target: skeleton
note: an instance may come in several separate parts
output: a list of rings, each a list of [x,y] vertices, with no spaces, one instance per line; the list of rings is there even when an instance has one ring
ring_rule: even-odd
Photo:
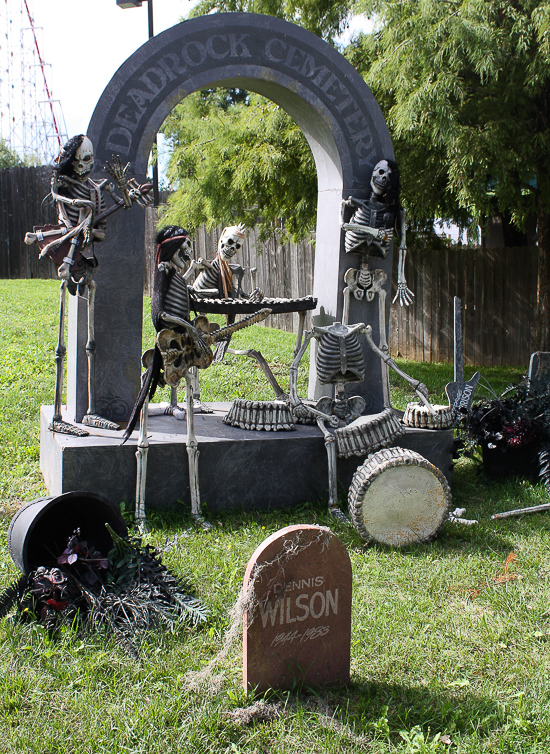
[[[263,298],[263,291],[256,287],[256,268],[250,268],[253,291],[248,295],[242,288],[242,281],[246,270],[240,265],[229,262],[242,247],[245,239],[245,227],[241,224],[224,228],[218,243],[217,255],[211,263],[200,258],[189,271],[201,270],[193,285],[193,294],[201,298],[242,298],[254,303],[260,303]],[[221,362],[227,352],[236,355],[246,356],[257,361],[273,389],[277,399],[287,398],[262,354],[254,349],[246,349],[238,350],[229,348],[230,336],[225,339],[219,343],[215,355],[215,362]],[[202,410],[210,411],[200,401],[198,381],[195,374],[195,400]],[[227,324],[234,322],[234,315],[227,315]],[[236,277],[236,288],[232,283]],[[302,327],[305,313],[301,319]]]
[[[245,239],[245,229],[243,225],[224,227],[218,243],[217,255],[211,263],[200,259],[197,268],[202,268],[193,285],[193,289],[196,295],[202,298],[208,297],[225,298],[243,298],[259,302],[263,297],[263,292],[255,287],[251,294],[246,294],[242,289],[242,281],[245,271],[241,265],[233,264],[229,262],[242,247]],[[237,278],[237,287],[235,291],[233,284],[233,277]]]
[[[61,411],[63,380],[63,366],[65,353],[64,332],[66,308],[66,290],[72,295],[87,295],[88,331],[86,350],[88,365],[88,409],[81,423],[87,426],[116,430],[118,425],[98,415],[96,411],[95,354],[96,349],[94,323],[96,285],[92,275],[99,264],[94,252],[93,243],[103,241],[105,237],[105,224],[101,219],[120,207],[130,208],[135,201],[143,208],[149,203],[146,193],[148,188],[137,184],[135,179],[126,179],[127,166],[123,167],[119,157],[113,157],[112,164],[107,163],[107,168],[122,195],[122,199],[114,198],[115,204],[106,210],[104,191],[113,194],[115,187],[107,180],[95,181],[89,176],[94,167],[93,145],[89,138],[81,134],[70,139],[60,151],[51,184],[51,195],[56,205],[60,229],[26,233],[25,241],[28,245],[37,242],[41,250],[40,256],[49,255],[59,264],[58,275],[61,279],[58,343],[56,350],[56,377],[53,421],[50,425],[51,431],[85,437],[88,432],[62,420]],[[68,242],[69,248],[65,255],[58,259],[60,252]]]
[[[360,382],[364,379],[365,367],[359,337],[364,334],[370,347],[386,366],[390,366],[411,385],[422,402],[431,408],[425,386],[404,373],[386,353],[373,342],[371,326],[360,323],[350,325],[337,322],[327,327],[314,326],[311,331],[307,331],[290,369],[290,405],[297,418],[314,417],[324,436],[328,459],[329,489],[329,509],[333,516],[342,522],[348,520],[338,506],[336,455],[350,455],[358,452],[367,453],[389,444],[401,432],[388,402],[381,414],[370,417],[361,416],[365,406],[365,400],[360,396],[346,397],[345,385],[354,382]],[[322,397],[314,404],[304,402],[297,394],[297,381],[298,367],[312,338],[318,341],[316,360],[317,375],[321,384],[334,385],[335,398]],[[339,447],[339,429],[342,425],[350,428]],[[363,436],[360,450],[349,451],[349,446],[358,447],[357,438]],[[369,431],[373,426],[376,432]]]
[[[396,229],[396,223],[400,222],[398,233],[400,237],[397,292],[393,301],[399,300],[400,305],[411,305],[414,294],[407,287],[404,270],[407,251],[406,242],[406,212],[399,204],[399,172],[396,164],[388,160],[381,160],[374,167],[370,184],[372,191],[370,198],[366,201],[351,197],[341,202],[341,226],[345,232],[345,248],[347,253],[361,255],[361,261],[358,269],[349,268],[345,274],[344,313],[343,321],[346,322],[349,309],[349,299],[352,294],[359,300],[365,298],[371,302],[376,292],[373,288],[375,272],[371,271],[369,263],[370,257],[386,258]],[[351,207],[354,211],[349,221],[345,222],[345,209]]]
[[[202,315],[191,321],[189,291],[186,274],[193,268],[190,252],[192,247],[187,231],[177,226],[167,226],[157,236],[156,264],[151,314],[157,334],[155,347],[144,354],[143,363],[147,368],[143,378],[143,384],[124,435],[123,443],[129,438],[139,418],[140,424],[137,452],[136,511],[136,522],[141,529],[145,524],[145,492],[148,445],[147,432],[148,407],[158,385],[169,384],[173,394],[183,378],[186,383],[186,409],[184,413],[187,424],[186,444],[189,470],[191,509],[193,518],[205,528],[212,527],[201,515],[198,463],[199,450],[194,428],[193,384],[191,369],[205,369],[212,363],[214,356],[210,346],[237,330],[260,321],[270,314],[271,310],[265,309],[237,323],[221,329]]]

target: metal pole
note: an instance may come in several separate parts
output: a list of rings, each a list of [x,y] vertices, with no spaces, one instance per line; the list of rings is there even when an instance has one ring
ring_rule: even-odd
[[[158,207],[159,203],[159,188],[158,165],[158,148],[157,135],[155,135],[154,141],[155,151],[157,158],[157,163],[153,165],[152,171],[153,175],[153,202],[155,207]],[[148,0],[148,34],[150,39],[154,36],[153,17],[153,0]]]
[[[460,298],[455,296],[454,299],[454,381],[461,386],[464,384],[464,366],[463,345],[462,322],[462,302]]]

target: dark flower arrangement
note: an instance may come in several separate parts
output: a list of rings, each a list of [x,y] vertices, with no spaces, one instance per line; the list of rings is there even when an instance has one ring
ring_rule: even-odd
[[[536,391],[525,378],[521,383],[509,387],[501,395],[490,400],[483,400],[474,404],[470,413],[462,416],[458,424],[458,435],[461,446],[461,454],[472,455],[477,446],[481,446],[484,453],[499,451],[503,454],[509,451],[521,451],[535,469],[546,487],[550,492],[550,391]]]
[[[195,626],[207,620],[208,612],[205,606],[190,593],[189,585],[172,575],[162,563],[159,550],[143,544],[139,538],[121,538],[106,524],[114,545],[106,557],[81,537],[80,529],[75,530],[62,554],[57,559],[57,568],[40,567],[12,584],[0,597],[0,618],[8,614],[15,605],[20,619],[36,619],[53,632],[62,625],[74,625],[80,630],[97,630],[104,626],[111,630],[119,643],[133,656],[137,658],[136,640],[139,634],[163,624],[173,628],[182,621]]]

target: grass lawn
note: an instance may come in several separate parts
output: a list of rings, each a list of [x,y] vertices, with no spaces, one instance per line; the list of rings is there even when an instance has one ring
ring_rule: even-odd
[[[479,526],[464,527],[447,523],[435,542],[399,550],[364,544],[354,531],[327,518],[324,501],[312,501],[293,511],[224,513],[214,518],[218,525],[210,532],[192,529],[189,512],[151,515],[151,543],[191,529],[163,558],[175,573],[189,576],[213,615],[207,626],[199,631],[156,631],[143,642],[140,662],[134,662],[107,635],[79,635],[69,629],[53,640],[39,624],[17,624],[11,616],[0,621],[0,751],[11,754],[215,752],[285,753],[370,752],[374,754],[439,752],[532,754],[546,752],[550,735],[550,513],[490,522],[492,512],[547,502],[543,488],[523,480],[489,481],[474,460],[459,462],[453,473],[453,504],[467,509],[467,518],[479,518]],[[273,696],[267,701],[280,703],[278,718],[246,724],[231,713],[258,700],[242,691],[240,645],[236,645],[221,666],[222,687],[197,690],[188,683],[187,672],[204,668],[220,649],[248,559],[264,537],[293,522],[329,525],[347,546],[353,566],[352,686],[331,691],[305,688]],[[0,281],[0,591],[18,575],[7,551],[6,533],[12,514],[22,502],[46,494],[38,467],[39,450],[38,419],[40,403],[53,403],[58,286],[55,281]],[[229,356],[226,364],[208,369],[202,382],[203,400],[270,397],[259,369],[252,361]],[[294,336],[256,326],[234,342],[260,349],[282,381],[287,377]],[[435,402],[444,402],[444,384],[452,379],[452,366],[398,361],[404,369],[427,384]],[[522,375],[518,369],[482,369],[482,374],[497,392]],[[403,409],[410,395],[393,384],[393,404]],[[146,312],[145,344],[150,347],[153,337]],[[509,580],[500,579],[510,552]]]

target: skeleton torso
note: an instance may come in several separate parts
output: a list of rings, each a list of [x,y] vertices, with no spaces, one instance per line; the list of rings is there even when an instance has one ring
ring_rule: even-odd
[[[388,204],[378,201],[372,197],[366,203],[361,205],[354,213],[348,223],[359,226],[357,231],[347,230],[345,237],[345,247],[347,253],[371,254],[386,257],[388,243],[374,242],[361,231],[361,226],[376,229],[393,230],[395,223],[395,216]]]
[[[106,206],[103,193],[98,185],[88,177],[85,181],[80,181],[64,176],[52,180],[52,191],[58,194],[61,198],[56,202],[57,206],[58,221],[68,229],[76,227],[86,216],[90,211],[88,207],[83,208],[74,206],[68,202],[61,200],[66,197],[70,201],[77,199],[93,202],[96,216],[105,210]],[[84,260],[93,266],[97,266],[97,260],[93,252],[92,246],[80,251]],[[103,221],[94,225],[95,229],[102,232],[107,224]],[[74,277],[78,277],[81,270],[73,268],[71,272]]]
[[[98,185],[89,178],[82,182],[64,176],[60,176],[54,189],[61,196],[71,200],[80,199],[93,202],[95,206],[95,212],[98,214],[105,210],[105,202],[103,194]],[[59,222],[63,224],[69,229],[78,225],[82,218],[82,208],[72,206],[59,200],[57,204],[58,218]]]
[[[221,275],[219,258],[216,256],[212,262],[212,267],[204,270],[200,272],[193,284],[193,290],[197,292],[200,297],[207,297],[218,296],[223,297],[223,292],[221,289]]]
[[[155,289],[153,293],[152,312],[153,322],[157,331],[164,328],[177,329],[172,322],[165,320],[163,315],[167,315],[188,321],[190,320],[190,309],[189,290],[186,283],[175,269],[168,271],[161,269],[155,277]]]

